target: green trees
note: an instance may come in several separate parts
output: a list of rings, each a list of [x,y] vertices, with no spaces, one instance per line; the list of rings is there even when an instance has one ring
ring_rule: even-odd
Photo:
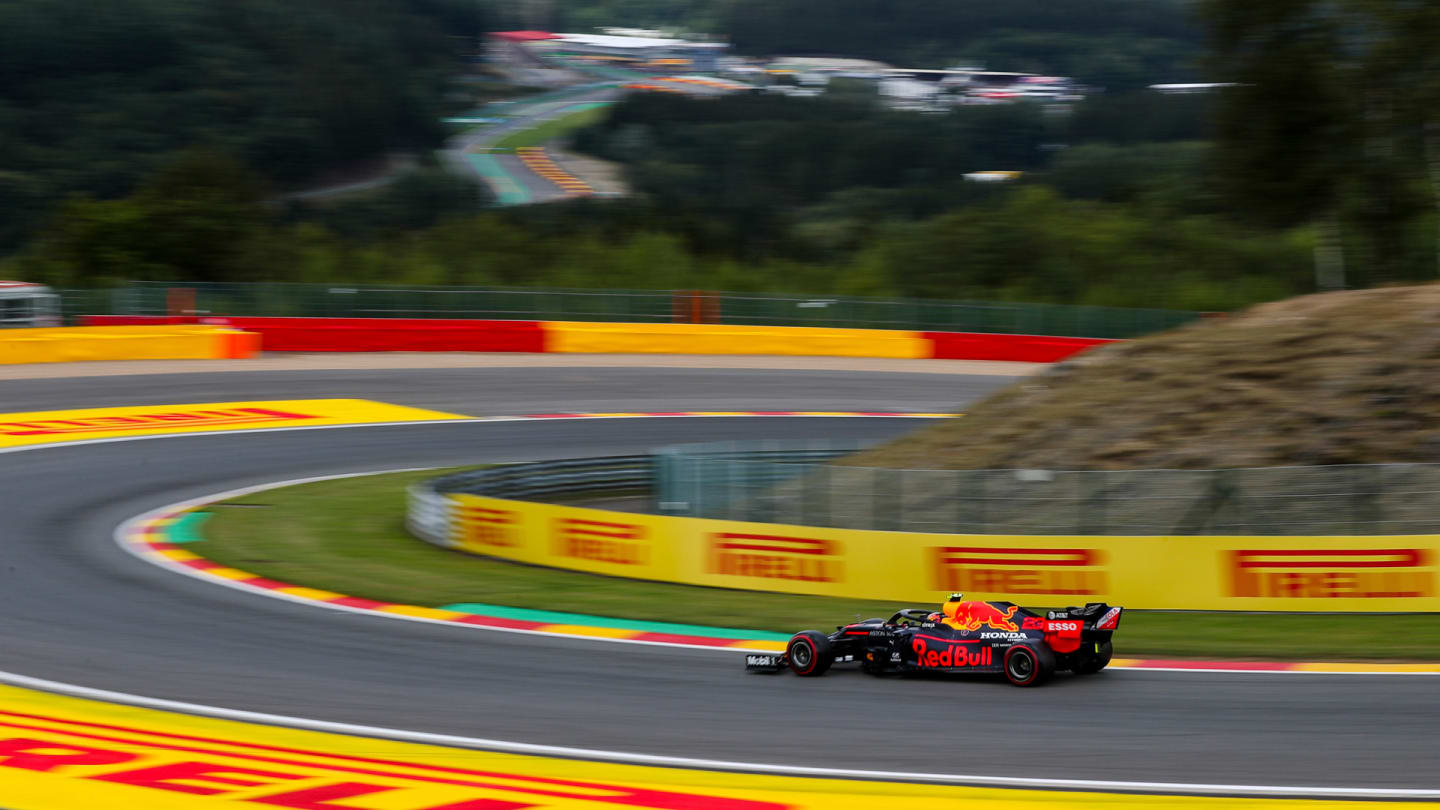
[[[1237,85],[1224,94],[1220,111],[1220,164],[1232,198],[1259,219],[1280,224],[1311,223],[1316,231],[1315,277],[1319,289],[1338,289],[1356,279],[1363,284],[1413,278],[1412,225],[1423,217],[1435,217],[1440,196],[1440,62],[1433,47],[1440,32],[1440,7],[1410,0],[1276,0],[1267,3],[1209,0],[1202,6],[1212,34],[1218,76]],[[1358,278],[1347,280],[1346,252],[1359,259]],[[1432,201],[1428,212],[1421,206],[1419,190],[1428,178]],[[1431,235],[1432,251],[1440,250],[1440,239]]]
[[[635,164],[647,193],[705,204],[727,200],[738,206],[757,198],[776,208],[815,203],[831,194],[850,188],[942,189],[954,194],[964,172],[992,169],[1023,170],[1036,167],[1047,159],[1040,146],[1052,135],[1037,105],[965,108],[947,116],[923,116],[885,111],[872,103],[749,96],[702,100],[666,95],[638,95],[616,105],[605,121],[579,135],[578,146],[606,157]],[[643,151],[629,148],[637,139],[645,144]]]
[[[455,49],[446,34],[474,35],[479,29],[478,4],[464,0],[309,0],[301,4],[270,0],[105,0],[0,0],[0,250],[10,249],[27,229],[37,226],[67,194],[82,192],[105,200],[126,194],[179,151],[199,146],[231,154],[279,186],[294,185],[324,170],[389,151],[426,148],[441,139],[438,117],[444,74],[453,69]]]
[[[1391,150],[1390,156],[1402,151],[1412,160],[1418,160],[1423,166],[1432,215],[1432,229],[1440,229],[1440,53],[1435,46],[1440,40],[1440,8],[1425,2],[1394,2],[1390,0],[1356,0],[1360,10],[1374,19],[1379,36],[1367,74],[1368,78],[1385,89],[1384,103],[1392,106],[1386,112],[1392,122],[1409,135],[1401,141],[1407,141],[1412,148]],[[1436,269],[1440,273],[1440,231],[1435,231],[1434,253]]]
[[[1213,216],[1163,214],[1137,207],[1067,200],[1047,188],[1034,186],[1017,189],[988,205],[967,207],[923,222],[894,225],[872,244],[873,259],[900,294],[917,297],[1000,299],[1123,306],[1160,306],[1184,309],[1225,310],[1293,292],[1303,280],[1305,242],[1241,225]]]
[[[1357,165],[1357,149],[1360,139],[1354,68],[1341,51],[1344,21],[1333,3],[1299,0],[1258,3],[1213,0],[1207,6],[1221,78],[1236,85],[1225,93],[1220,112],[1221,164],[1227,169],[1231,194],[1256,215],[1276,224],[1315,223],[1318,233],[1315,261],[1316,286],[1323,290],[1346,286],[1340,216],[1342,188]]]
[[[187,278],[206,281],[235,280],[244,272],[248,247],[267,220],[262,206],[263,184],[238,162],[219,154],[199,151],[186,154],[145,182],[132,197],[101,202],[83,195],[70,198],[39,242],[34,277],[60,285],[91,284],[98,280],[133,278]]]

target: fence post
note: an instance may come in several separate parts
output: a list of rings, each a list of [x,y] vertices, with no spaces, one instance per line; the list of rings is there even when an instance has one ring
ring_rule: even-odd
[[[747,489],[750,494],[749,501],[755,505],[755,516],[751,519],[755,522],[769,523],[774,521],[774,496],[770,492],[770,484],[765,474],[764,461],[746,461],[748,485]],[[758,498],[755,493],[762,493]]]
[[[1234,486],[1227,470],[1208,471],[1208,493],[1196,501],[1186,512],[1173,533],[1180,535],[1198,535],[1201,529],[1210,523],[1214,516],[1224,504],[1235,495]]]
[[[955,533],[984,533],[985,523],[985,475],[983,470],[954,470],[949,472],[954,478],[954,495],[957,506],[953,529]]]
[[[1352,469],[1350,506],[1352,512],[1350,534],[1377,534],[1380,530],[1384,518],[1382,502],[1384,491],[1383,474],[1385,469],[1380,465],[1357,465]]]
[[[192,287],[171,287],[166,290],[166,315],[172,317],[192,315],[196,313],[196,290]]]
[[[688,465],[691,482],[690,515],[697,517],[705,517],[710,507],[704,500],[705,493],[704,480],[704,461],[698,454],[688,455],[689,464]]]
[[[906,524],[908,512],[905,499],[906,490],[907,470],[901,469],[889,470],[892,479],[891,496],[890,524],[893,531],[903,531]]]
[[[722,517],[726,519],[735,519],[734,511],[737,498],[737,472],[735,459],[719,456],[714,459],[715,464],[711,469],[723,469],[725,482],[725,494],[723,514],[706,515],[696,515],[700,517]]]
[[[668,514],[676,512],[673,506],[666,509],[667,500],[665,496],[670,489],[668,477],[669,463],[673,454],[663,452],[651,454],[651,508],[657,514]]]
[[[828,496],[831,478],[829,465],[824,463],[819,464],[806,464],[806,471],[802,474],[801,499],[801,511],[803,524],[813,526],[832,526],[828,509]]]
[[[1079,508],[1079,534],[1092,536],[1103,535],[1106,529],[1106,489],[1102,478],[1105,473],[1096,471],[1076,472],[1076,488],[1080,495],[1077,501]]]
[[[895,512],[896,488],[893,482],[894,474],[901,471],[882,468],[871,468],[872,478],[871,487],[872,493],[871,528],[875,530],[890,531],[896,530],[898,520]]]

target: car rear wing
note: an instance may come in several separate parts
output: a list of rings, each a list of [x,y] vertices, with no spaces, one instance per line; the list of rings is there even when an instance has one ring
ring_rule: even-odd
[[[1103,603],[1088,603],[1082,607],[1071,607],[1058,611],[1047,611],[1046,616],[1047,621],[1066,620],[1078,620],[1082,622],[1084,630],[1105,632],[1117,630],[1124,608]]]

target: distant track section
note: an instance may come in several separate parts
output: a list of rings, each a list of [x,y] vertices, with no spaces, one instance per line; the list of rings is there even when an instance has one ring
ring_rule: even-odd
[[[497,119],[501,122],[470,129],[452,138],[443,154],[452,166],[479,179],[490,187],[501,205],[519,205],[547,202],[568,198],[583,191],[576,186],[559,184],[537,172],[512,151],[497,149],[504,141],[562,118],[591,110],[598,106],[612,102],[623,92],[616,82],[607,81],[548,93],[526,99],[489,104],[475,116],[484,119]]]

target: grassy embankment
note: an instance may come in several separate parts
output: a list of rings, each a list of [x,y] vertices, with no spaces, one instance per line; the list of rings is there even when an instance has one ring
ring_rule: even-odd
[[[1440,284],[1311,295],[1260,305],[1225,319],[1211,320],[1090,351],[967,407],[966,418],[941,424],[843,461],[854,466],[929,469],[1188,470],[1440,462]]]
[[[904,606],[894,603],[749,592],[632,581],[512,564],[437,549],[410,536],[402,526],[405,486],[437,473],[396,474],[302,485],[248,496],[215,507],[203,540],[193,550],[226,564],[275,579],[383,601],[431,606],[472,602],[637,619],[788,632],[805,628],[827,628],[859,614],[874,617]],[[1440,660],[1440,615],[1384,616],[1218,614],[1134,612],[1127,614],[1116,644],[1118,655],[1333,660],[1379,659]]]
[[[492,151],[512,151],[517,148],[539,146],[597,122],[606,115],[605,104],[596,102],[596,106],[589,106],[580,110],[545,122],[533,128],[514,133],[493,144]]]

